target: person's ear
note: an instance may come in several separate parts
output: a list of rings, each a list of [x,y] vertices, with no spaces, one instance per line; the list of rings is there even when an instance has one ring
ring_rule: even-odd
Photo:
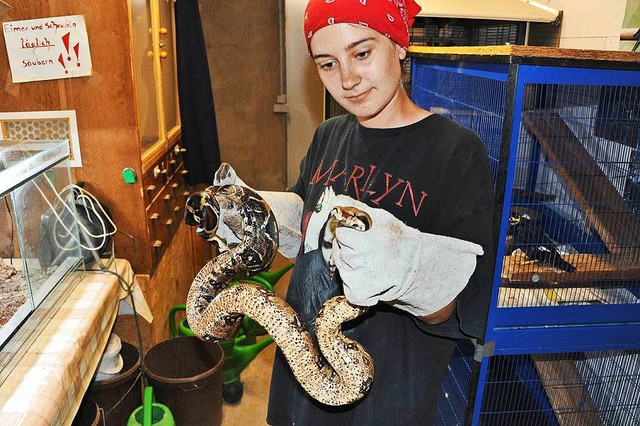
[[[401,65],[407,57],[407,50],[402,48],[401,46],[396,43],[394,43],[394,45],[398,54],[398,59],[400,63]]]
[[[393,43],[393,46],[396,51],[398,54],[398,60],[399,58],[401,63],[403,59],[407,57],[407,49],[405,49],[393,40],[389,39],[390,42]]]
[[[402,61],[407,57],[407,50],[400,46],[396,43],[395,46],[397,53],[398,51],[399,60]]]

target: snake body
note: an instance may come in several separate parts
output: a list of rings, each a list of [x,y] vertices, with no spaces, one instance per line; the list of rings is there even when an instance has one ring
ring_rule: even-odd
[[[233,185],[213,186],[188,197],[184,222],[190,225],[197,225],[197,234],[210,241],[215,240],[219,222],[224,221],[241,240],[238,245],[221,253],[204,265],[192,282],[186,301],[188,323],[197,337],[209,341],[224,341],[233,337],[240,326],[242,315],[246,315],[263,326],[282,351],[296,379],[310,396],[322,403],[334,406],[345,405],[358,401],[367,394],[373,381],[374,369],[372,358],[359,343],[343,335],[341,325],[364,314],[367,308],[350,304],[344,296],[336,296],[325,302],[314,323],[319,350],[315,347],[313,339],[299,315],[279,296],[259,285],[244,283],[228,286],[232,281],[248,277],[268,268],[273,260],[277,249],[277,224],[267,203],[254,191],[243,186]],[[344,211],[337,207],[328,220],[352,227],[352,213],[341,215]],[[328,230],[341,225],[332,224]]]

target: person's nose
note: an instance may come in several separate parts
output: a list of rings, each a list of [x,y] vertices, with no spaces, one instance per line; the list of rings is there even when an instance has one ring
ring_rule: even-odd
[[[355,67],[349,64],[341,66],[341,76],[342,88],[345,90],[350,90],[357,86],[361,80],[360,76]]]

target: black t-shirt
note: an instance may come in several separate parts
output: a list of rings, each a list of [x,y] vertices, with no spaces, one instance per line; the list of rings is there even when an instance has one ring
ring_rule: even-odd
[[[424,232],[454,237],[483,245],[485,255],[479,258],[477,267],[469,283],[458,297],[456,315],[443,324],[430,326],[404,312],[381,303],[370,309],[366,316],[344,327],[345,334],[363,344],[373,357],[376,369],[373,385],[368,395],[360,403],[345,407],[327,407],[311,399],[295,380],[279,350],[274,364],[267,422],[272,424],[321,425],[375,424],[430,424],[431,410],[439,391],[439,383],[446,369],[456,339],[483,336],[494,264],[492,241],[493,184],[485,147],[475,133],[441,116],[433,115],[409,126],[387,129],[372,129],[361,126],[352,114],[328,120],[318,128],[306,156],[302,161],[300,178],[292,189],[305,201],[302,226],[303,241],[289,285],[287,301],[303,318],[312,332],[314,319],[325,300],[343,292],[338,274],[331,277],[318,248],[319,230],[309,224],[314,222],[314,214],[321,214],[323,199],[331,193],[348,195],[373,207],[385,209],[409,226]]]

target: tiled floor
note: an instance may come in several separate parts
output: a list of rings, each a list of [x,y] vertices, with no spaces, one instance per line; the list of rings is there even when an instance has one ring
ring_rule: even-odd
[[[245,369],[240,376],[244,389],[242,400],[239,404],[232,406],[223,404],[223,417],[222,426],[259,426],[266,425],[266,416],[272,365],[275,353],[276,346],[274,342],[261,352]],[[275,292],[283,297],[285,296],[291,270],[282,277],[274,288]],[[273,263],[272,269],[280,268],[288,263],[287,259],[279,255]]]

